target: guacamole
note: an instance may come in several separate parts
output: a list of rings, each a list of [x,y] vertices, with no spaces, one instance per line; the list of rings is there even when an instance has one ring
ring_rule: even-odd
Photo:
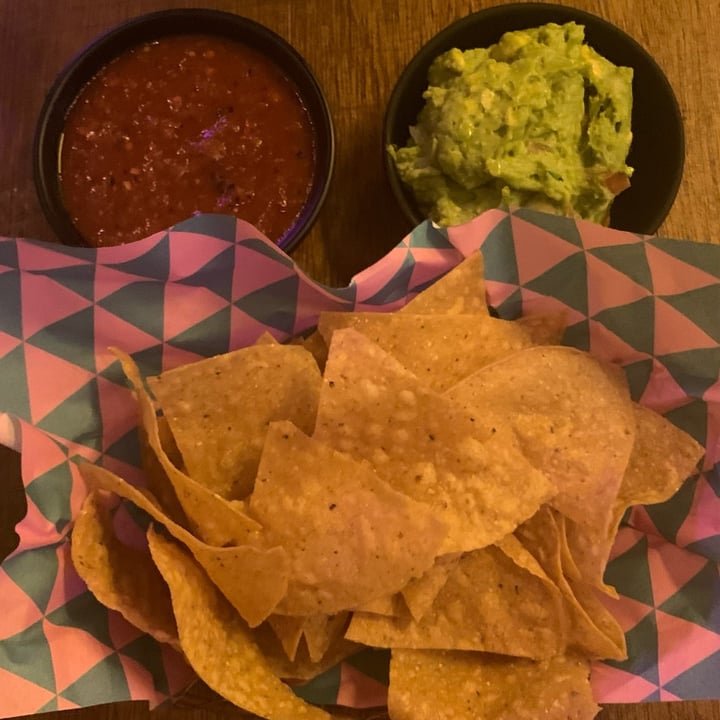
[[[584,27],[573,22],[506,33],[495,46],[464,51],[453,49],[436,58],[429,71],[429,86],[424,94],[426,102],[410,132],[411,138],[405,148],[389,148],[401,179],[412,188],[420,209],[441,225],[461,224],[487,209],[503,205],[530,207],[607,224],[611,202],[617,194],[628,186],[632,170],[625,162],[631,145],[632,68],[617,67],[584,43]]]

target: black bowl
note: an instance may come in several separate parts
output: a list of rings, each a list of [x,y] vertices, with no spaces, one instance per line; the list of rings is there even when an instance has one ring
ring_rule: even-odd
[[[391,95],[384,120],[383,147],[405,145],[409,137],[409,126],[414,125],[424,102],[422,95],[427,86],[427,76],[430,65],[436,57],[453,48],[464,50],[492,45],[506,32],[540,26],[550,22],[561,24],[572,21],[584,25],[587,44],[616,65],[628,66],[634,69],[632,123],[633,139],[627,163],[634,169],[630,188],[618,195],[611,208],[610,227],[645,234],[653,234],[666,217],[675,199],[683,172],[685,149],[681,112],[671,86],[658,64],[636,41],[612,24],[592,14],[570,7],[545,3],[514,3],[494,7],[471,14],[449,25],[420,49],[401,74]],[[416,206],[411,190],[400,180],[391,157],[385,150],[385,165],[391,187],[402,209],[412,223],[416,224],[426,218]]]
[[[170,35],[185,34],[208,34],[238,41],[261,53],[278,65],[296,86],[310,116],[316,134],[316,159],[315,176],[305,207],[296,221],[277,243],[285,252],[293,249],[307,233],[315,221],[327,194],[334,165],[334,130],[329,108],[323,92],[311,70],[299,53],[281,37],[259,23],[235,14],[207,9],[176,9],[156,12],[131,19],[110,30],[91,43],[72,59],[56,79],[46,98],[40,114],[35,134],[33,154],[35,185],[42,208],[52,228],[64,244],[85,246],[89,244],[77,230],[63,203],[59,171],[59,156],[66,116],[80,91],[108,62],[132,47]]]

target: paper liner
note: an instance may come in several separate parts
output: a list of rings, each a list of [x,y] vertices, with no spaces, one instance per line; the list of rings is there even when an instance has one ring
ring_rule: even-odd
[[[630,656],[626,663],[598,663],[593,672],[593,689],[598,702],[720,698],[720,481],[717,470],[720,417],[720,247],[634,235],[536,212],[491,210],[465,225],[443,230],[424,222],[377,263],[355,277],[347,288],[331,289],[312,282],[286,256],[248,224],[224,216],[200,216],[131,245],[98,249],[74,248],[21,239],[0,239],[0,442],[21,449],[28,513],[17,527],[21,545],[0,567],[0,717],[125,700],[148,700],[152,706],[181,694],[194,676],[177,654],[143,635],[93,600],[69,563],[67,534],[85,491],[71,457],[80,454],[134,480],[140,477],[134,403],[108,346],[119,346],[133,355],[145,375],[251,343],[266,329],[280,341],[312,329],[320,310],[394,310],[473,251],[483,248],[489,303],[504,318],[564,308],[571,319],[565,342],[625,366],[635,399],[663,413],[708,447],[704,473],[689,480],[670,502],[633,510],[616,541],[607,576],[621,594],[609,604],[626,632]],[[296,691],[313,702],[376,705],[383,702],[388,652],[366,651]]]

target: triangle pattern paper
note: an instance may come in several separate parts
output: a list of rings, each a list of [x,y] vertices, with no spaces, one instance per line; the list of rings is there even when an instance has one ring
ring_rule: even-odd
[[[447,228],[438,227],[429,221],[424,221],[417,226],[409,235],[408,240],[408,246],[414,249],[432,248],[433,250],[438,249],[450,249],[454,247],[449,239]]]
[[[680,294],[688,290],[707,286],[717,282],[718,278],[709,271],[689,264],[677,258],[658,247],[658,240],[651,240],[646,244],[645,249],[648,265],[652,273],[655,295],[663,296]]]
[[[693,504],[696,486],[698,481],[698,475],[686,481],[679,489],[672,499],[661,503],[645,506],[646,512],[662,536],[673,543]]]
[[[0,238],[0,265],[4,265],[10,267],[18,268],[19,266],[18,250],[19,244],[10,239],[6,239]]]
[[[99,395],[97,381],[94,376],[90,381],[73,392],[71,388],[63,388],[71,391],[61,402],[35,422],[36,426],[40,429],[60,437],[68,437],[76,438],[84,445],[92,449],[100,450],[102,445],[102,429],[94,419],[98,412],[99,406]]]
[[[700,443],[705,446],[710,446],[707,442],[708,432],[708,419],[707,406],[701,399],[694,399],[678,407],[673,408],[665,412],[664,416],[674,424],[689,433]]]
[[[222,309],[205,318],[200,322],[171,337],[166,340],[174,345],[186,351],[199,354],[208,357],[212,355],[225,353],[229,350],[228,341],[230,335],[231,305],[226,305]]]
[[[119,652],[117,657],[122,667],[124,676],[127,682],[129,692],[131,697],[142,697],[146,699],[150,708],[153,708],[168,699],[167,693],[159,691],[153,677],[144,666],[143,662],[130,658]]]
[[[637,401],[642,395],[646,388],[651,376],[653,367],[653,361],[649,358],[637,360],[624,365],[623,368],[628,381],[633,399]]]
[[[542,295],[552,297],[583,315],[588,315],[587,268],[585,253],[576,253],[555,265],[539,276],[526,283],[522,277],[520,282],[530,290]]]
[[[108,657],[114,654],[114,649],[99,641],[82,630],[57,625],[45,620],[44,625],[44,632],[50,645],[56,686],[59,693],[70,686],[80,677],[84,675]],[[74,650],[82,644],[83,652],[79,653]]]
[[[563,344],[568,345],[587,352],[590,350],[590,321],[586,319],[568,326],[565,331],[563,338]]]
[[[646,680],[657,688],[659,684],[657,630],[655,612],[649,612],[636,626],[629,630],[625,634],[628,651],[628,659],[623,661],[607,660],[604,662],[612,667],[627,671]]]
[[[387,704],[388,683],[379,681],[361,671],[350,662],[344,662],[341,667],[341,681],[337,696],[337,703],[351,707],[364,708],[381,707]]]
[[[580,220],[577,222],[578,230],[582,238],[582,243],[585,248],[605,247],[609,246],[614,247],[625,245],[631,245],[643,240],[645,236],[626,231],[613,230],[610,234],[607,228],[596,223]]]
[[[31,683],[52,693],[56,692],[55,676],[50,648],[43,629],[43,621],[41,620],[21,631],[15,635],[0,642],[0,669],[10,670],[18,676]]]
[[[596,257],[604,263],[612,267],[625,276],[634,283],[642,287],[649,293],[653,293],[655,279],[648,262],[647,253],[647,244],[639,241],[628,245],[620,245],[609,247],[605,246],[595,247],[588,249],[588,255]]]
[[[165,291],[164,308],[165,323],[164,338],[174,338],[190,328],[201,323],[205,320],[228,306],[228,301],[214,292],[201,287],[185,287],[174,284],[168,284]]]
[[[217,256],[230,249],[234,251],[234,244],[221,238],[206,234],[202,235],[174,230],[171,234],[169,273],[168,282],[181,282],[186,278],[191,278]],[[228,267],[232,270],[233,258],[230,257]]]
[[[279,266],[284,266],[289,270],[294,269],[294,263],[291,258],[281,251],[272,243],[258,233],[256,237],[246,237],[238,241],[237,247],[251,252],[246,257],[253,257],[249,265],[254,265],[258,260],[256,256],[264,257],[269,259],[275,264]],[[238,259],[236,255],[236,265]]]
[[[686,316],[660,298],[656,298],[655,307],[656,316],[655,321],[657,327],[663,329],[657,335],[655,350],[656,355],[663,355],[679,351],[689,351],[701,349],[717,349],[717,342]]]
[[[511,320],[518,318],[522,315],[522,291],[516,286],[508,285],[497,283],[493,283],[487,288],[490,296],[489,301],[491,309],[495,310],[496,315],[502,319]]]
[[[720,676],[720,650],[708,658],[694,665],[691,669],[666,683],[666,688],[678,697],[685,699],[712,699],[717,697],[717,683]]]
[[[95,321],[93,307],[88,307],[51,324],[39,330],[33,335],[27,338],[27,342],[56,356],[62,357],[73,364],[90,372],[95,372],[95,358],[87,349],[88,343],[93,343]]]
[[[26,679],[14,672],[4,669],[0,659],[0,685],[3,689],[2,708],[3,715],[10,717],[18,717],[24,715],[32,715],[39,711],[41,707],[45,707],[55,701],[55,693],[39,686],[35,683]],[[0,655],[2,652],[2,645],[0,645]]]
[[[591,682],[596,702],[611,703],[643,702],[646,698],[657,690],[657,685],[627,671],[612,667],[604,663],[594,663],[591,670]]]
[[[43,328],[87,308],[92,307],[92,302],[46,276],[25,273],[22,277],[21,292],[23,315],[23,337],[28,338]]]
[[[94,287],[94,300],[97,302],[106,298],[123,289],[136,283],[148,282],[147,278],[135,275],[110,267],[99,264],[95,267],[96,277]]]
[[[338,664],[315,677],[311,681],[301,685],[297,685],[292,687],[293,692],[307,702],[312,704],[321,705],[334,704],[338,694],[341,682],[341,664]]]
[[[46,519],[55,525],[58,531],[66,526],[71,520],[71,514],[70,499],[73,480],[68,463],[64,463],[45,473],[33,479],[26,487],[26,493]]]
[[[546,213],[541,212],[527,208],[518,208],[512,211],[512,217],[524,220],[543,230],[549,235],[556,236],[567,242],[572,244],[580,248],[583,246],[583,241],[578,224],[561,215]]]
[[[292,331],[295,324],[295,300],[298,290],[299,278],[292,276],[252,292],[236,300],[234,305],[266,325],[289,335]]]
[[[199,268],[192,274],[182,279],[181,283],[183,287],[212,288],[214,293],[227,300],[231,299],[233,284],[235,246],[228,246],[224,251],[209,259],[206,264]]]
[[[131,642],[122,646],[121,651],[121,658],[128,658],[136,662],[138,666],[151,675],[153,685],[158,691],[168,696],[172,693],[165,674],[165,664],[162,649],[157,641],[146,634],[142,634]]]
[[[694,577],[689,580],[672,596],[659,605],[659,609],[668,614],[678,617],[705,628],[717,636],[718,649],[720,649],[720,605],[718,601],[720,597],[720,580],[717,563],[707,561],[705,565]]]
[[[656,538],[648,555],[649,566],[652,579],[654,597],[656,606],[660,606],[675,594],[678,587],[682,587],[700,572],[706,563],[701,557],[694,555],[686,549],[681,548],[664,541],[660,538]]]
[[[653,606],[653,590],[650,572],[648,567],[647,556],[648,547],[647,538],[643,536],[634,546],[624,553],[614,558],[608,563],[605,574],[605,581],[621,590],[622,595],[635,600],[648,606]]]
[[[605,324],[594,319],[590,319],[588,323],[589,331],[589,350],[599,359],[614,363],[637,362],[647,359],[647,354],[628,344],[625,340],[610,329]]]
[[[548,269],[583,251],[576,244],[566,240],[562,237],[545,231],[542,227],[524,221],[516,215],[512,219],[512,228],[516,260],[520,282],[526,285],[531,281],[545,273]]]
[[[116,362],[116,357],[108,352],[107,348],[111,346],[117,346],[132,355],[142,351],[156,347],[160,344],[160,340],[154,336],[137,327],[126,320],[97,306],[96,305],[94,317],[95,356],[99,371],[105,371],[108,367]],[[162,310],[158,314],[162,315]]]
[[[284,263],[278,263],[274,254],[270,255],[259,253],[254,249],[243,244],[236,247],[232,292],[232,299],[239,299],[257,291],[261,291],[266,287],[284,280],[289,280],[294,278],[293,268]],[[252,272],[247,271],[250,267],[254,268]]]
[[[135,432],[137,427],[137,407],[124,378],[120,379],[122,384],[113,382],[103,377],[97,377],[98,398],[103,434],[103,452],[120,441],[131,431]],[[137,452],[133,452],[127,457],[131,461],[137,458]],[[130,446],[126,446],[127,451],[131,450]]]
[[[109,628],[109,614],[106,608],[101,605],[88,590],[70,600],[63,606],[52,612],[47,613],[46,618],[52,624],[77,630],[88,634],[107,647],[113,647],[112,637]]]
[[[66,252],[67,246],[37,241],[18,244],[17,265],[21,270],[37,273],[55,269],[86,265],[90,264],[89,258],[84,256],[89,255],[87,247],[81,257],[74,256]]]
[[[382,306],[402,301],[407,295],[414,269],[415,261],[413,256],[409,249],[401,247],[396,247],[390,251],[383,261],[383,272],[381,273],[373,266],[359,273],[353,280],[358,289],[356,299],[357,309],[369,309],[375,306]]]
[[[482,249],[484,260],[484,270],[486,278],[512,285],[519,285],[517,262],[513,240],[511,218],[505,215],[487,235],[482,245]]]
[[[720,282],[715,285],[688,291],[678,295],[666,296],[662,299],[683,315],[692,317],[692,321],[713,339],[716,343],[720,343],[720,324],[716,310],[720,305]]]
[[[658,353],[658,358],[690,397],[702,398],[706,391],[716,383],[720,366],[720,347],[716,346],[681,351],[662,355]],[[688,345],[692,345],[693,335],[689,334]]]
[[[131,465],[138,466],[141,464],[141,453],[137,429],[134,425],[128,432],[106,448],[104,450],[105,455],[115,458]]]
[[[652,355],[654,348],[654,298],[646,297],[629,304],[604,310],[594,315],[593,319],[603,325],[615,334],[629,346],[646,355]]]
[[[19,630],[23,630],[40,621],[43,613],[32,600],[28,603],[28,595],[8,574],[4,565],[0,569],[0,592],[3,599],[3,611],[0,615],[0,644],[7,638],[13,636]],[[15,556],[5,562],[10,563],[20,556]]]
[[[63,698],[82,705],[102,704],[109,697],[115,698],[115,702],[132,699],[122,664],[117,654],[112,654],[96,664],[60,693]]]
[[[496,230],[497,226],[509,220],[508,214],[505,210],[498,208],[487,211],[476,217],[469,222],[462,225],[443,228],[433,226],[434,230],[442,233],[449,241],[465,257],[479,248],[486,238]],[[444,248],[442,234],[439,239],[439,247]]]
[[[56,550],[53,546],[34,549],[33,554],[23,553],[14,556],[3,563],[3,569],[8,577],[18,586],[40,611],[44,612],[52,592],[59,566]]]
[[[88,263],[54,269],[46,271],[46,275],[70,290],[90,301],[94,301],[94,285],[96,268],[95,264]]]
[[[691,543],[686,548],[687,550],[717,563],[720,563],[720,533]]]
[[[31,416],[28,382],[28,374],[25,367],[25,351],[23,343],[0,358],[0,395],[3,401],[3,411],[11,413],[19,418],[30,420]]]
[[[667,254],[686,264],[705,272],[710,272],[720,280],[720,248],[714,245],[709,245],[688,240],[681,240],[666,238],[652,238],[652,244]],[[684,274],[681,270],[680,278]]]
[[[637,283],[626,274],[617,269],[612,265],[588,252],[586,256],[588,275],[592,280],[588,285],[588,315],[594,316],[607,309],[631,304],[649,296],[647,289],[642,285]]]
[[[699,625],[666,613],[659,611],[656,614],[661,662],[659,668],[661,685],[668,686],[672,680],[686,672],[696,665],[720,651],[720,637],[716,633],[710,632]],[[692,651],[687,650],[692,647]]]
[[[105,309],[146,333],[160,340],[163,335],[164,315],[163,311],[164,287],[162,283],[149,280],[135,283],[126,286],[105,297],[97,302],[98,306]],[[152,308],[154,312],[148,312],[148,308]]]
[[[197,237],[197,241],[201,243],[203,236],[208,236],[211,240],[216,238],[232,244],[242,225],[245,231],[259,235],[258,231],[247,223],[236,221],[234,217],[222,214],[201,214],[193,216],[174,225],[170,230],[172,237],[177,233],[184,233],[193,234]]]
[[[159,233],[146,239],[136,242],[104,249],[108,260],[103,264],[126,273],[155,280],[166,281],[169,276],[169,237],[167,233]],[[115,262],[110,258],[118,256],[122,258]]]
[[[0,312],[0,332],[6,333],[14,337],[19,338],[23,337],[22,329],[21,276],[19,272],[13,270],[0,275],[0,290],[2,293],[2,312]]]

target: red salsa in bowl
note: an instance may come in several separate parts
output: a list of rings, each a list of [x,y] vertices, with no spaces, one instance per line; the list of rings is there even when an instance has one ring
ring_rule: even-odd
[[[301,59],[285,42],[264,27],[233,14],[201,10],[176,10],[143,16],[104,36],[62,74],[46,102],[36,136],[36,184],[46,215],[64,243],[103,246],[121,244],[146,237],[199,213],[228,213],[247,221],[286,250],[291,248],[310,227],[325,196],[333,162],[333,132],[324,96]],[[213,22],[197,23],[194,13]]]

